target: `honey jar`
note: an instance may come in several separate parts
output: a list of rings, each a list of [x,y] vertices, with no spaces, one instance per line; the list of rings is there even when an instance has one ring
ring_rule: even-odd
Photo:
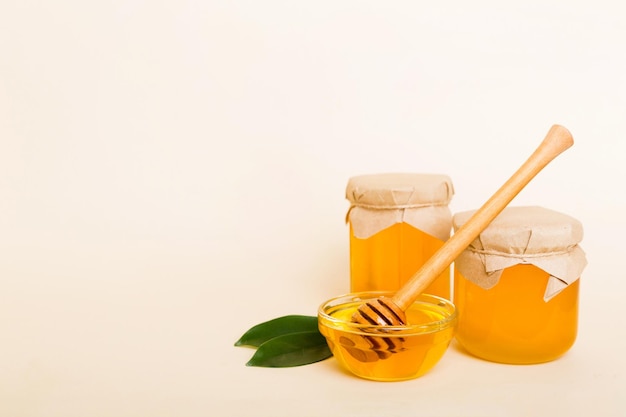
[[[346,219],[350,227],[350,287],[352,292],[375,291],[394,291],[400,288],[443,244],[450,236],[452,228],[452,215],[448,205],[454,193],[452,182],[448,176],[437,174],[403,173],[387,173],[381,174],[356,176],[349,179],[346,189],[346,197],[351,204]],[[424,292],[450,300],[451,276],[448,267]]]
[[[567,215],[541,207],[508,207],[476,238],[454,263],[454,302],[458,311],[457,341],[469,354],[494,362],[514,364],[527,364],[547,362],[557,359],[571,348],[577,338],[580,276],[587,263],[585,254],[579,244],[583,237],[583,228],[579,221]],[[474,211],[454,214],[453,225],[455,231],[469,220]]]

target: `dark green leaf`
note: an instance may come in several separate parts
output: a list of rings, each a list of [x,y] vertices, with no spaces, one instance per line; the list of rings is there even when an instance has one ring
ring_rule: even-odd
[[[289,367],[305,365],[323,360],[332,356],[324,337],[317,331],[312,331],[286,334],[273,338],[260,346],[247,364],[247,366],[267,367]]]
[[[235,344],[235,346],[251,346],[258,347],[264,343],[276,337],[290,333],[305,332],[318,332],[318,321],[316,316],[288,315],[264,322],[253,327],[246,332]]]

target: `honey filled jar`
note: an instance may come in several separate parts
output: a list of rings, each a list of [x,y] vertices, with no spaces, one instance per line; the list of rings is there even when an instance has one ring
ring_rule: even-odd
[[[388,173],[384,174],[355,176],[349,179],[346,190],[346,197],[351,204],[346,219],[350,227],[350,286],[352,292],[373,291],[394,291],[400,288],[443,244],[450,236],[452,228],[452,215],[448,207],[454,192],[451,180],[447,175],[408,173]],[[446,269],[424,292],[449,299],[451,282],[450,269]]]
[[[460,345],[472,355],[494,362],[514,364],[527,364],[547,362],[558,358],[570,349],[577,337],[580,276],[587,263],[585,254],[579,244],[583,236],[582,224],[570,216],[541,207],[527,207],[508,207],[476,238],[454,263],[454,301],[459,315],[456,337]],[[454,231],[458,230],[472,215],[474,211],[454,214],[453,221]]]

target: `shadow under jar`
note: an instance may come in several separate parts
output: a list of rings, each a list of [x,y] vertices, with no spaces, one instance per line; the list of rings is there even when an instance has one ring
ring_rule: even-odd
[[[580,276],[587,263],[585,253],[578,245],[583,236],[583,228],[579,221],[567,215],[541,207],[507,207],[456,260],[454,266],[454,300],[459,316],[456,339],[470,354],[494,362],[514,364],[529,364],[547,362],[558,358],[570,349],[577,337],[579,288]],[[458,230],[475,212],[471,211],[456,214],[453,219],[454,230]]]

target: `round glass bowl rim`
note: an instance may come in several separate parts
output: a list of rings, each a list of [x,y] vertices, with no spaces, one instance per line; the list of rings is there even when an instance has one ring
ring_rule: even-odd
[[[371,325],[350,322],[331,316],[327,311],[334,311],[338,307],[346,304],[363,303],[369,300],[381,297],[390,297],[395,293],[388,291],[366,291],[345,294],[331,298],[320,305],[318,309],[318,316],[321,324],[339,327],[344,331],[369,334],[378,333],[400,335],[421,334],[435,332],[455,326],[457,319],[457,310],[455,305],[451,301],[441,297],[429,294],[420,294],[412,304],[435,305],[446,310],[447,316],[440,320],[414,325],[391,326]]]

